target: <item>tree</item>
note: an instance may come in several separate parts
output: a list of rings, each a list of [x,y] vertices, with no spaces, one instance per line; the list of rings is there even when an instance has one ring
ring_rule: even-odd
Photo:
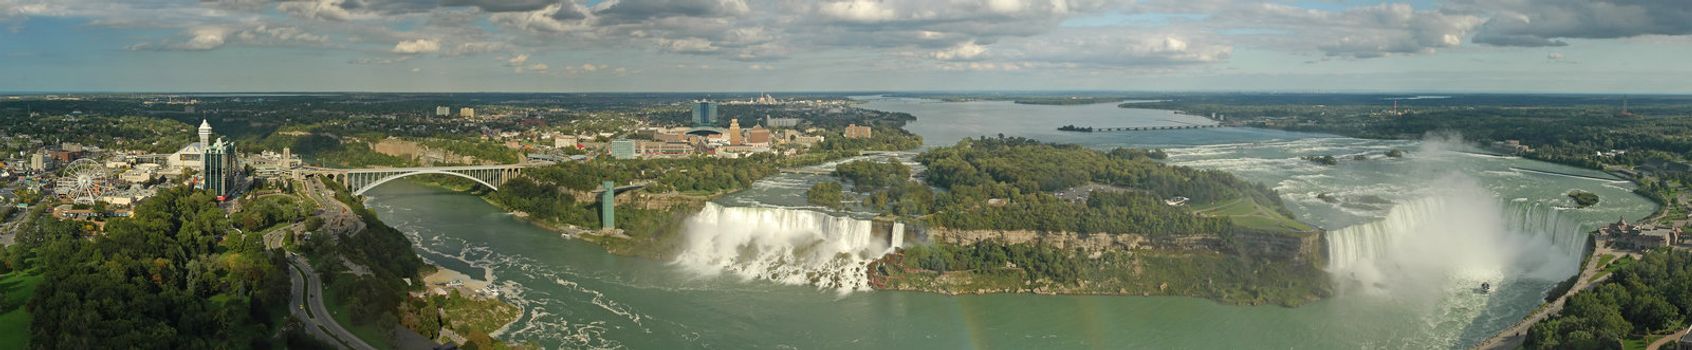
[[[815,184],[806,192],[807,201],[812,204],[826,207],[832,209],[839,209],[843,207],[843,186],[837,182],[828,181]]]

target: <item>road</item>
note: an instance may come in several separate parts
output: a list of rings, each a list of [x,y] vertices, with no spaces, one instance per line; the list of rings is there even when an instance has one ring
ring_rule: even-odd
[[[289,254],[290,276],[293,283],[291,311],[296,318],[302,321],[309,334],[332,343],[358,350],[374,350],[376,349],[340,325],[324,305],[321,281],[308,262],[296,255]]]
[[[319,205],[319,215],[324,218],[324,226],[319,231],[335,234],[355,234],[362,231],[365,227],[361,218],[354,214],[348,206],[333,198],[334,191],[327,188],[322,182],[315,179],[307,179],[304,194]]]

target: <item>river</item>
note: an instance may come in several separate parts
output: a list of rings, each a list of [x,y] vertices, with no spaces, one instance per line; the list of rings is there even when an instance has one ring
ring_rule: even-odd
[[[502,336],[554,348],[619,347],[642,349],[727,348],[739,349],[890,348],[1277,348],[1319,349],[1467,347],[1524,316],[1554,283],[1575,273],[1581,233],[1616,217],[1641,218],[1655,206],[1630,192],[1632,185],[1597,172],[1516,158],[1471,154],[1451,142],[1362,140],[1325,135],[1239,128],[1080,134],[1054,131],[1057,125],[1112,126],[1180,125],[1203,122],[1202,118],[1111,105],[1045,106],[990,102],[945,103],[904,99],[870,99],[867,108],[911,113],[919,118],[906,128],[925,137],[930,146],[950,144],[963,137],[1004,134],[1099,147],[1134,146],[1166,148],[1170,163],[1228,171],[1276,188],[1299,219],[1328,229],[1330,270],[1338,289],[1335,297],[1297,308],[1233,306],[1183,297],[1055,296],[1020,295],[949,296],[921,293],[864,291],[850,276],[865,256],[887,250],[884,243],[864,241],[865,227],[845,213],[823,213],[804,206],[801,191],[822,176],[783,174],[759,182],[750,190],[719,200],[690,223],[690,259],[668,262],[610,255],[595,246],[529,225],[471,196],[400,180],[370,191],[368,203],[382,219],[410,235],[423,258],[496,282],[525,313]],[[1563,194],[1572,188],[1598,193],[1600,204],[1575,210]],[[1344,155],[1338,166],[1322,166],[1297,159],[1306,155]],[[1403,160],[1381,156],[1391,148],[1410,151]],[[1491,294],[1474,293],[1479,281],[1498,285]]]

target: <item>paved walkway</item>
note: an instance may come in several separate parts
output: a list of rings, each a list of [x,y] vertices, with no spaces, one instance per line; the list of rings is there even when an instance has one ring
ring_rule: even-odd
[[[1680,339],[1684,336],[1688,334],[1689,331],[1692,331],[1692,327],[1689,327],[1678,332],[1661,338],[1652,343],[1647,346],[1646,350],[1656,350],[1666,345],[1674,342]]]

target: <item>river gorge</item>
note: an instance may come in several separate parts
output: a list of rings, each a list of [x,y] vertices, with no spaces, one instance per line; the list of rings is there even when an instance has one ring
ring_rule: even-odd
[[[408,234],[425,260],[494,282],[524,313],[501,336],[550,348],[619,347],[647,349],[714,348],[1266,348],[1333,349],[1378,348],[1465,348],[1512,324],[1539,304],[1547,289],[1575,273],[1586,231],[1618,218],[1637,219],[1652,213],[1656,205],[1632,193],[1633,185],[1600,172],[1516,158],[1472,152],[1450,135],[1420,141],[1370,140],[1249,128],[1218,128],[1132,132],[1066,133],[1054,129],[1067,124],[1107,127],[1169,126],[1208,123],[1206,119],[1159,110],[1120,108],[1113,104],[1051,106],[866,97],[862,107],[916,115],[906,129],[923,136],[927,145],[949,145],[964,137],[1004,134],[1099,148],[1141,147],[1166,149],[1172,164],[1225,171],[1274,188],[1298,219],[1325,229],[1327,269],[1337,290],[1335,296],[1296,308],[1228,305],[1198,298],[1008,294],[952,296],[929,293],[870,291],[863,272],[868,261],[908,241],[904,225],[879,226],[862,213],[828,211],[805,204],[804,190],[827,175],[779,174],[710,204],[688,221],[686,247],[674,262],[615,256],[600,247],[536,227],[471,195],[399,180],[368,192],[368,204],[386,222]],[[1599,194],[1601,203],[1579,209],[1563,194],[1576,189]],[[1299,157],[1338,156],[1338,164],[1329,167]],[[1472,291],[1483,281],[1496,286],[1490,294]],[[1402,159],[1384,155],[1394,149],[1408,151]]]

